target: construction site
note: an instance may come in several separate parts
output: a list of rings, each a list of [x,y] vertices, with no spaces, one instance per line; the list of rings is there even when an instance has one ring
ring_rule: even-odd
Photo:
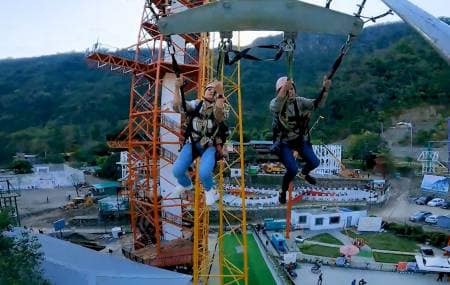
[[[366,280],[370,284],[380,284],[391,281],[400,284],[434,284],[434,272],[450,272],[450,266],[436,267],[420,263],[425,257],[421,250],[425,242],[412,245],[408,248],[379,248],[371,238],[377,234],[383,235],[385,226],[391,223],[415,226],[410,216],[427,208],[414,202],[413,197],[425,195],[448,200],[448,184],[442,185],[449,176],[450,146],[446,164],[440,151],[432,148],[434,143],[445,144],[449,141],[429,142],[429,148],[415,152],[415,163],[422,166],[422,173],[413,177],[387,177],[384,157],[373,159],[374,170],[368,171],[344,166],[342,144],[315,144],[311,146],[321,164],[311,172],[318,182],[313,185],[300,175],[290,184],[285,203],[280,200],[280,189],[287,169],[271,151],[272,141],[244,141],[244,133],[241,82],[241,60],[249,55],[240,53],[240,30],[284,30],[283,41],[274,49],[287,59],[287,74],[292,73],[292,59],[297,32],[312,32],[348,36],[332,69],[327,75],[331,79],[356,36],[362,31],[365,19],[360,16],[366,0],[362,2],[353,16],[330,10],[330,0],[324,8],[297,1],[265,1],[269,8],[257,9],[256,1],[189,1],[145,0],[136,43],[126,48],[111,50],[101,43],[96,43],[85,54],[90,67],[131,77],[130,98],[128,122],[114,140],[107,141],[109,147],[120,154],[118,165],[121,175],[119,181],[104,181],[66,166],[40,165],[33,168],[36,174],[25,176],[4,175],[4,180],[0,181],[0,208],[12,209],[17,225],[33,229],[49,258],[44,263],[44,269],[55,284],[197,284],[322,284],[322,272],[325,284],[354,284],[351,280]],[[216,162],[214,178],[218,196],[216,202],[208,207],[199,172],[200,159],[193,161],[190,176],[194,188],[176,197],[177,178],[173,174],[173,168],[182,148],[187,117],[174,109],[178,78],[182,78],[181,96],[200,100],[210,81],[222,81],[229,136],[223,147],[228,154]],[[424,229],[438,232],[447,238],[450,225],[426,224],[423,218]],[[254,148],[256,157],[253,163],[246,161],[245,149]],[[289,20],[272,19],[276,9],[282,9]],[[435,208],[433,214],[447,218],[450,214],[446,208]],[[435,246],[436,255],[448,256],[450,248],[443,251]],[[323,27],[315,17],[321,17],[332,24]],[[392,1],[384,1],[391,9],[401,11]],[[61,273],[74,275],[69,283]],[[392,260],[380,258],[382,254],[395,256]],[[58,260],[65,265],[60,268],[51,259]],[[64,240],[83,246],[65,245]],[[219,13],[227,16],[213,21]],[[52,175],[52,168],[62,171]],[[399,272],[412,273],[400,277]]]

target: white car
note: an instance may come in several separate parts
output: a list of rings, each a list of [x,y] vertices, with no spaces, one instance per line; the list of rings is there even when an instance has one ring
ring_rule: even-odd
[[[429,206],[438,207],[444,205],[445,201],[444,199],[440,198],[435,198],[433,199],[426,204]]]
[[[299,243],[303,243],[305,240],[305,238],[300,235],[299,235],[295,237],[295,241]]]
[[[432,224],[436,224],[437,222],[437,220],[438,216],[436,215],[432,215],[428,216],[425,220],[426,223]]]

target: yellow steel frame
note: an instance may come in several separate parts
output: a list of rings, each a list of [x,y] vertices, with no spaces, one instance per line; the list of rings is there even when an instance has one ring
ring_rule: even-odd
[[[219,161],[219,173],[216,177],[218,184],[219,199],[218,203],[219,209],[219,229],[218,238],[219,253],[218,264],[219,270],[218,274],[211,274],[211,267],[215,261],[211,259],[208,250],[209,216],[209,210],[206,206],[202,198],[202,190],[198,180],[198,176],[195,184],[194,213],[194,221],[193,284],[207,284],[211,278],[218,278],[221,284],[248,284],[247,228],[246,218],[245,195],[244,158],[243,135],[243,121],[242,100],[240,76],[240,64],[239,62],[228,76],[224,76],[223,68],[217,76],[224,84],[224,95],[228,103],[230,114],[233,118],[236,124],[234,131],[239,134],[240,147],[238,148],[239,158],[233,162]],[[240,179],[236,179],[241,194],[242,206],[239,214],[233,213],[224,207],[223,202],[224,190],[223,186],[224,180],[223,175],[224,171],[229,170],[234,164],[238,164],[241,171]],[[200,56],[201,66],[201,78],[199,78],[199,90],[202,90],[206,83],[206,78],[212,80],[214,71],[214,54],[208,49],[209,43],[207,35],[201,35],[204,39],[202,44]],[[234,264],[225,256],[223,237],[228,234],[233,235],[242,248],[242,259],[243,268],[240,268]],[[237,102],[237,106],[231,106],[233,101]],[[242,238],[238,237],[241,233]]]
[[[202,284],[207,284],[207,273],[209,260],[208,243],[209,221],[209,209],[205,205],[202,193],[202,189],[199,182],[198,167],[199,163],[197,159],[196,166],[197,175],[196,175],[194,201],[194,234],[193,257],[193,284],[199,284],[201,280]],[[200,60],[199,85],[197,97],[201,98],[201,93],[205,85],[208,78],[209,56],[209,35],[205,33],[201,34],[202,39],[200,49],[199,62]]]
[[[127,129],[122,132],[120,136],[127,135],[127,141],[121,141],[115,145],[128,148],[129,177],[127,182],[130,205],[131,224],[135,249],[149,245],[138,241],[138,235],[142,235],[137,226],[137,219],[142,218],[155,226],[155,244],[157,255],[161,253],[160,241],[161,237],[160,221],[164,220],[158,211],[162,208],[158,200],[158,186],[159,164],[161,146],[159,129],[160,125],[159,116],[165,111],[160,106],[159,93],[162,87],[161,74],[163,44],[165,39],[156,29],[149,33],[144,28],[145,22],[153,23],[150,6],[158,2],[146,1],[142,16],[135,56],[133,63],[137,62],[139,54],[144,50],[157,53],[157,69],[156,74],[151,77],[143,71],[132,69],[139,65],[125,66],[126,60],[119,64],[113,60],[106,62],[114,67],[118,65],[133,70],[132,85],[130,96],[130,118]],[[223,69],[218,76],[224,83],[224,94],[228,102],[235,102],[237,106],[230,105],[230,112],[234,119],[236,126],[233,131],[239,133],[239,158],[231,162],[223,161],[219,162],[220,173],[217,178],[219,182],[219,217],[220,228],[218,237],[219,249],[219,274],[211,274],[210,269],[214,261],[210,258],[208,248],[209,218],[209,209],[205,205],[202,190],[198,178],[195,183],[194,206],[193,284],[207,284],[210,278],[219,278],[221,285],[225,282],[224,278],[232,279],[225,284],[241,283],[248,284],[246,211],[245,204],[244,161],[241,83],[240,82],[240,64],[238,63],[229,76],[224,76]],[[236,181],[240,188],[242,206],[239,214],[234,214],[223,206],[223,172],[235,164],[240,164],[241,177]],[[201,35],[199,52],[197,96],[201,97],[206,82],[214,77],[213,59],[214,55],[209,46],[209,36],[206,32]],[[229,233],[235,236],[238,242],[242,246],[243,258],[243,268],[238,267],[228,260],[224,253],[223,237],[228,233],[225,228],[231,229]],[[145,175],[145,184],[140,186],[137,182],[139,179],[138,175]],[[93,53],[92,57],[104,64],[104,56],[97,59]],[[141,86],[148,86],[144,91],[140,92]],[[237,233],[242,233],[242,241],[239,237]],[[143,136],[146,142],[141,142]],[[141,45],[145,47],[141,52]],[[204,0],[203,4],[210,1]],[[184,5],[185,1],[179,1]]]

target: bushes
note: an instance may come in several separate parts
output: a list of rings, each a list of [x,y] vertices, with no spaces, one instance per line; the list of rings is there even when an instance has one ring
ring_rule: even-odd
[[[414,167],[409,165],[396,165],[396,171],[400,173],[402,176],[406,176],[410,175],[414,173]]]
[[[428,236],[430,244],[440,248],[445,246],[447,241],[447,235],[443,234],[445,233],[435,232],[430,232],[432,233],[428,233]]]
[[[421,226],[416,226],[403,224],[391,223],[386,223],[383,228],[397,235],[404,237],[409,238],[421,243],[428,242],[432,245],[436,247],[442,247],[446,245],[447,239],[447,235],[443,233],[437,232],[424,232]]]

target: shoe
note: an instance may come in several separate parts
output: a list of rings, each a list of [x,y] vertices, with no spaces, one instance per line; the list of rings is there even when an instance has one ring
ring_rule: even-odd
[[[179,186],[175,187],[174,191],[169,194],[168,197],[169,198],[180,198],[181,193],[185,191],[189,191],[193,189],[193,185],[192,184],[190,185],[186,187],[185,187],[181,185],[177,185]]]
[[[286,196],[287,192],[286,191],[283,191],[279,192],[279,203],[282,204],[286,204]]]
[[[205,191],[205,202],[207,206],[210,206],[214,204],[218,199],[217,191],[214,189],[210,189],[209,191]]]
[[[299,173],[301,174],[299,175],[307,182],[312,185],[316,185],[317,183],[317,179],[312,176],[308,174]]]

